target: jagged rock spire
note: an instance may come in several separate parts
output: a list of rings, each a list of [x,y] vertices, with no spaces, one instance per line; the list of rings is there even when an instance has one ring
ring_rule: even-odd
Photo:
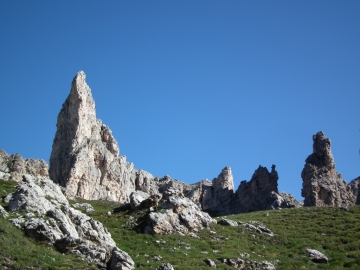
[[[86,199],[109,199],[122,202],[128,200],[129,194],[135,190],[134,182],[135,176],[135,171],[133,164],[126,162],[126,158],[119,156],[119,149],[118,144],[109,128],[96,118],[95,103],[90,89],[85,80],[86,76],[83,71],[79,71],[72,81],[70,93],[63,105],[57,120],[57,129],[53,144],[52,153],[51,152],[49,174],[51,179],[55,182],[69,189],[77,195]]]
[[[303,170],[301,174],[303,181],[302,195],[305,199],[304,202],[304,206],[342,206],[353,205],[355,201],[354,197],[342,176],[334,170],[335,168],[335,164],[333,156],[331,152],[331,147],[330,139],[325,137],[324,133],[321,131],[313,135],[313,153],[304,161],[306,162]]]

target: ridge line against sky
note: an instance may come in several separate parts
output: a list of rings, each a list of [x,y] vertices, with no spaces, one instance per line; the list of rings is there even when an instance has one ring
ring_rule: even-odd
[[[1,60],[0,81],[1,96],[0,103],[0,148],[10,154],[19,153],[26,158],[42,158],[48,162],[56,129],[56,118],[69,92],[72,79],[79,70],[84,70],[95,101],[97,117],[110,127],[123,155],[139,169],[143,169],[157,176],[168,175],[183,182],[194,183],[206,178],[213,180],[226,165],[232,168],[236,190],[241,180],[249,180],[260,164],[270,169],[274,163],[279,174],[279,190],[294,194],[297,199],[301,199],[301,173],[306,159],[312,152],[312,135],[321,130],[330,138],[337,171],[349,182],[359,176],[360,120],[359,106],[360,94],[360,1],[178,1],[121,1],[91,2],[79,0],[75,2],[55,2],[0,1]]]

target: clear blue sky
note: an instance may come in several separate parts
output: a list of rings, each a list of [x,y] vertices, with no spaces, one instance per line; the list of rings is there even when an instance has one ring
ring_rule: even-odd
[[[348,182],[360,175],[360,111],[360,1],[79,1],[56,1],[0,1],[0,92],[0,148],[11,154],[18,152],[26,158],[34,157],[49,160],[58,114],[70,90],[70,84],[77,71],[84,70],[96,103],[97,117],[110,127],[119,144],[121,153],[138,168],[146,170],[157,176],[169,175],[174,178],[191,183],[207,178],[211,180],[227,165],[232,167],[236,189],[242,180],[249,180],[259,164],[270,169],[274,163],[279,174],[279,190],[294,194],[297,199],[301,199],[301,172],[306,158],[312,151],[312,135],[321,130],[331,139],[336,168]]]

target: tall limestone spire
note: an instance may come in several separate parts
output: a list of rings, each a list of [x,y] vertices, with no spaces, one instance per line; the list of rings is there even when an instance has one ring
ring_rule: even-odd
[[[53,143],[52,154],[51,152],[49,174],[51,179],[55,182],[69,189],[76,195],[86,199],[108,199],[122,202],[127,200],[131,192],[135,190],[134,182],[136,173],[132,163],[127,163],[125,156],[119,156],[119,149],[118,144],[109,128],[96,118],[95,103],[90,89],[85,80],[86,76],[83,71],[79,71],[72,81],[70,93],[63,105],[57,120],[57,130]]]

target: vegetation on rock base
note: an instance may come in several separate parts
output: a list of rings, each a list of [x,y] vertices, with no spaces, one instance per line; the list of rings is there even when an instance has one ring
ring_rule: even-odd
[[[333,207],[305,207],[297,209],[288,209],[256,212],[237,215],[227,216],[228,219],[245,222],[258,221],[263,223],[275,233],[274,237],[248,230],[244,227],[232,227],[215,224],[208,229],[200,230],[195,234],[200,238],[194,238],[190,236],[168,235],[149,235],[141,233],[146,219],[147,211],[132,211],[124,206],[120,207],[118,203],[106,201],[85,201],[94,207],[95,211],[88,214],[96,220],[101,221],[109,231],[119,248],[127,252],[133,259],[137,268],[155,269],[163,263],[171,263],[175,269],[210,269],[205,262],[206,257],[212,259],[217,265],[217,269],[233,269],[222,263],[223,259],[240,258],[240,254],[249,253],[249,260],[260,261],[266,260],[277,265],[277,269],[360,269],[360,228],[358,224],[360,217],[360,206],[350,207],[348,211]],[[96,265],[90,264],[75,256],[63,255],[45,243],[35,242],[28,238],[24,237],[23,232],[17,229],[7,220],[0,216],[0,265],[6,269],[24,269],[32,267],[39,269],[95,269]],[[329,259],[329,264],[312,263],[306,253],[306,248],[316,249],[325,254]],[[16,183],[11,181],[0,181],[0,191],[1,197],[13,191]],[[86,202],[79,198],[76,202]],[[15,217],[17,213],[9,213]],[[5,207],[6,203],[0,203]]]

